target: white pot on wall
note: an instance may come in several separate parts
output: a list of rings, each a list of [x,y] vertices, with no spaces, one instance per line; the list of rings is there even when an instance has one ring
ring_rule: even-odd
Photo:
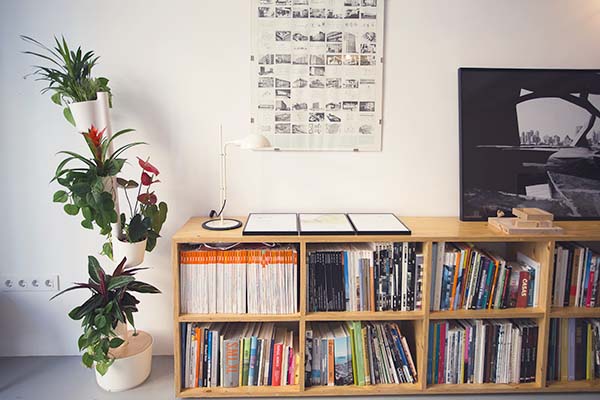
[[[75,123],[75,126],[78,132],[87,132],[90,128],[93,125],[100,130],[105,129],[110,130],[108,94],[103,92],[97,92],[97,100],[85,101],[81,102],[71,103],[69,107]]]
[[[131,243],[114,238],[113,241],[113,257],[114,261],[118,264],[126,257],[127,259],[124,266],[125,268],[134,267],[139,265],[143,262],[145,253],[147,239],[140,242]]]
[[[110,392],[116,392],[130,389],[139,385],[147,379],[151,372],[152,348],[153,341],[151,336],[147,333],[142,331],[138,331],[136,336],[133,336],[133,331],[127,331],[127,343],[116,349],[111,349],[109,353],[115,359],[104,376],[95,371],[97,384],[103,389]]]

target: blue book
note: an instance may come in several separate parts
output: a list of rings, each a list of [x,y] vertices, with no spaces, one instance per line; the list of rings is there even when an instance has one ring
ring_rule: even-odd
[[[349,275],[348,254],[347,250],[343,252],[344,274],[345,295],[345,299],[346,309],[348,312],[350,309],[350,292],[349,283],[350,279]]]
[[[352,355],[348,343],[351,337],[336,333],[334,340],[334,360],[335,370],[334,379],[335,385],[348,385],[353,384],[352,365]]]
[[[207,343],[208,348],[207,355],[207,361],[206,382],[206,387],[210,386],[209,382],[213,381],[212,380],[212,373],[213,373],[211,364],[212,356],[213,337],[212,332],[207,330],[208,331],[205,331],[207,335]]]
[[[272,381],[273,361],[273,357],[275,340],[272,337],[269,352],[269,364],[268,381],[268,385],[270,386],[272,385]]]
[[[436,274],[438,267],[436,264],[438,251],[438,242],[433,242],[432,247],[432,259],[431,266],[432,264],[431,273],[431,282],[432,282],[431,286],[432,288],[436,288],[436,279],[438,279],[441,277],[436,277]],[[435,290],[430,290],[430,305],[432,305],[433,307],[435,296]]]
[[[255,385],[257,372],[256,370],[257,364],[256,366],[257,356],[257,337],[253,336],[252,335],[250,343],[250,360],[249,365],[248,382],[248,386]]]
[[[442,289],[442,293],[440,308],[442,310],[449,310],[450,306],[450,300],[451,290],[454,272],[454,266],[450,265],[443,265]]]
[[[584,278],[584,282],[583,287],[581,291],[581,306],[586,306],[586,300],[588,291],[588,287],[590,276],[591,269],[592,253],[590,249],[586,249],[585,266]]]

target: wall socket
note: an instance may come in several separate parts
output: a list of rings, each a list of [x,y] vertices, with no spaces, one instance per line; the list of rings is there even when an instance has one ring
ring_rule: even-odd
[[[0,275],[0,290],[4,292],[12,292],[33,291],[37,292],[44,291],[59,291],[59,276],[56,274],[44,274],[42,275],[27,275],[23,276],[19,275]]]

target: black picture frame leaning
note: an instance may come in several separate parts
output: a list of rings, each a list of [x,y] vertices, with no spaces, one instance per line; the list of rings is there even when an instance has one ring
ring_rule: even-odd
[[[349,220],[357,235],[411,235],[412,232],[404,222],[399,219],[395,214],[391,213],[347,213],[348,220]],[[385,230],[381,229],[369,230],[361,230],[357,225],[356,221],[353,221],[352,216],[355,215],[359,215],[366,216],[364,215],[379,216],[388,216],[393,217],[398,224],[402,225],[406,229],[397,229]]]
[[[537,207],[553,213],[556,220],[599,220],[600,214],[600,69],[527,69],[505,68],[458,68],[459,98],[460,219],[464,221],[480,221],[496,215],[498,209],[509,215],[513,207]],[[561,127],[578,118],[576,113],[583,110],[590,115],[571,130]],[[549,132],[528,128],[538,123]],[[521,119],[516,105],[526,104],[526,114],[521,106]],[[568,112],[550,112],[564,107]]]

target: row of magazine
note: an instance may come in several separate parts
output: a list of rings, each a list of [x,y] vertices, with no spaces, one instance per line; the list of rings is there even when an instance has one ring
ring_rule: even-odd
[[[600,292],[598,289],[598,284],[600,272],[600,255],[594,252],[589,248],[573,243],[560,243],[555,247],[554,262],[554,275],[552,297],[552,305],[558,307],[568,306],[583,307],[595,307],[600,306]]]
[[[433,244],[433,253],[431,307],[432,311],[467,309],[497,309],[521,307],[533,307],[537,306],[539,286],[536,279],[539,275],[540,263],[518,252],[517,261],[507,261],[499,255],[489,251],[478,249],[474,245],[466,243],[447,243],[441,242]]]
[[[502,383],[523,383],[535,381],[535,373],[537,354],[538,327],[534,320],[463,320],[434,322],[430,323],[427,384]]]
[[[410,311],[421,308],[422,296],[423,255],[417,252],[417,244],[405,242],[390,243],[361,243],[342,245],[323,244],[310,246],[307,254],[308,276],[308,310],[312,312],[325,311]]]
[[[417,382],[417,375],[416,366],[407,339],[403,334],[398,324],[391,322],[354,322],[333,322],[307,323],[306,330],[305,355],[305,386],[333,385],[356,385],[412,383]]]
[[[551,319],[548,350],[547,380],[554,381],[592,380],[600,377],[600,319]]]
[[[268,323],[184,323],[181,330],[182,336],[182,384],[185,388],[206,387],[271,386],[281,386],[298,384],[299,369],[298,336],[297,332],[280,324]]]
[[[242,313],[265,314],[283,314],[296,313],[298,309],[297,297],[298,291],[298,252],[294,246],[279,245],[271,247],[263,245],[246,245],[242,248],[229,250],[215,249],[200,245],[183,249],[180,253],[180,273],[181,309],[182,313]]]

